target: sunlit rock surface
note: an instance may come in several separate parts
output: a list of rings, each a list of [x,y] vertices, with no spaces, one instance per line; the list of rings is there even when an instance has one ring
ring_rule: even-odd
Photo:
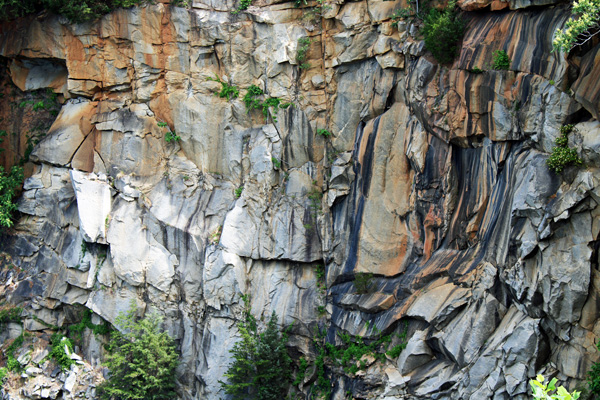
[[[0,50],[13,83],[20,90],[50,89],[65,96],[60,113],[31,154],[30,172],[18,202],[21,217],[14,229],[1,236],[2,248],[19,270],[4,268],[0,276],[2,297],[25,308],[27,330],[65,324],[74,305],[83,305],[111,323],[134,303],[140,312],[155,310],[162,314],[181,355],[177,389],[181,399],[221,399],[220,383],[227,368],[247,294],[255,317],[265,319],[275,310],[281,324],[289,327],[292,354],[315,358],[314,335],[325,331],[327,341],[338,342],[340,332],[372,338],[379,332],[400,334],[408,323],[408,346],[398,359],[374,362],[362,376],[329,369],[335,399],[341,399],[349,389],[356,398],[401,399],[527,399],[528,379],[541,372],[574,386],[598,358],[594,344],[600,334],[598,252],[600,178],[598,46],[595,42],[577,52],[574,61],[552,51],[552,34],[569,18],[569,9],[542,1],[459,1],[468,22],[461,49],[453,65],[439,66],[409,25],[393,29],[389,16],[402,2],[377,0],[334,1],[321,17],[288,1],[258,1],[245,12],[233,16],[236,1],[195,0],[188,10],[160,2],[139,8],[117,10],[94,23],[75,25],[52,15],[34,16],[0,26]],[[545,162],[565,123],[576,124],[569,140],[585,163],[555,175]],[[267,95],[293,105],[286,108],[247,111],[241,98],[250,85],[258,85]],[[505,50],[513,62],[508,72],[491,69],[495,50]],[[239,88],[241,97],[229,100],[215,95],[222,89],[215,76]],[[311,38],[303,69],[297,58],[300,38]],[[365,292],[354,284],[357,274],[373,274]],[[312,384],[309,377],[299,388],[306,394]],[[316,273],[324,266],[324,290]],[[168,132],[181,140],[166,142]]]

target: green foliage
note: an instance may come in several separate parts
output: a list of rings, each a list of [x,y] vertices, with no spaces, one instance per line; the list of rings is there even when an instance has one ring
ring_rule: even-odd
[[[568,147],[568,134],[575,128],[570,124],[561,127],[561,134],[555,141],[556,145],[553,149],[551,155],[546,161],[547,164],[550,169],[557,173],[561,173],[564,168],[569,165],[575,165],[579,166],[583,164],[583,162],[577,154],[576,150]]]
[[[106,358],[106,365],[110,371],[110,378],[99,387],[100,398],[106,400],[114,399],[125,400],[168,400],[176,397],[175,391],[175,372],[178,362],[178,356],[176,352],[174,342],[166,332],[161,331],[160,327],[162,321],[158,314],[151,314],[136,322],[135,313],[135,305],[130,310],[127,314],[121,313],[116,320],[116,324],[123,332],[116,330],[112,332],[109,348],[109,353]]]
[[[244,321],[237,325],[242,339],[236,343],[230,352],[234,358],[225,376],[229,382],[220,382],[226,394],[231,395],[233,400],[280,400],[285,398],[291,383],[291,371],[292,361],[288,354],[286,347],[288,339],[285,332],[280,332],[277,326],[277,316],[274,311],[264,331],[259,333],[257,320],[251,315],[248,296],[243,296],[245,304]]]
[[[493,53],[493,61],[492,68],[496,70],[509,70],[511,62],[511,60],[508,55],[504,50],[498,50]]]
[[[145,0],[81,0],[77,1],[69,0],[0,0],[0,20],[9,20],[17,18],[40,11],[45,9],[56,14],[65,16],[72,22],[79,23],[94,20],[120,7],[129,7],[143,3]]]
[[[337,332],[342,343],[339,345],[325,342],[326,331],[321,331],[312,339],[315,345],[317,356],[315,360],[316,381],[313,392],[320,395],[320,398],[329,399],[331,394],[331,379],[327,376],[326,367],[328,363],[341,367],[346,374],[355,374],[367,366],[364,360],[362,360],[363,356],[368,355],[380,361],[384,361],[387,355],[396,359],[406,346],[407,340],[408,324],[405,322],[403,333],[396,335],[400,339],[399,343],[386,352],[386,350],[392,341],[392,335],[381,335],[381,333],[375,326],[371,327],[367,322],[367,331],[370,327],[376,334],[374,339],[367,342],[361,337]]]
[[[264,118],[265,116],[265,121],[268,121],[269,112],[269,108],[272,108],[271,117],[276,124],[277,120],[276,115],[281,102],[279,98],[275,98],[271,97],[267,99],[262,103],[262,111]]]
[[[456,55],[459,49],[458,44],[463,36],[465,28],[465,23],[458,11],[454,0],[449,2],[447,7],[441,11],[432,7],[424,20],[424,26],[422,32],[424,36],[425,44],[426,48],[431,52],[438,62],[444,64],[452,62]]]
[[[589,40],[600,31],[598,29],[600,26],[600,0],[580,0],[573,2],[572,13],[574,17],[566,22],[564,30],[558,29],[555,34],[555,38],[553,42],[554,51],[562,50],[567,52],[571,50],[574,46],[583,44]]]
[[[236,198],[239,198],[241,195],[243,191],[244,187],[243,185],[235,189],[234,194]]]
[[[8,369],[4,367],[1,367],[0,370],[0,385],[1,385],[8,374]]]
[[[169,143],[173,141],[178,141],[182,138],[181,137],[177,135],[175,130],[170,130],[167,123],[162,121],[157,121],[157,126],[161,128],[167,127],[169,130],[166,132],[164,137],[165,141]]]
[[[66,370],[70,368],[71,365],[76,362],[70,358],[66,350],[66,347],[71,354],[73,351],[73,345],[71,341],[67,338],[57,333],[54,333],[51,338],[50,342],[52,347],[50,353],[51,357],[55,360],[62,370]]]
[[[353,282],[357,293],[361,294],[365,294],[369,292],[372,288],[373,282],[373,273],[357,273]]]
[[[271,160],[275,169],[280,169],[281,167],[281,161],[275,157],[272,157]]]
[[[252,1],[253,0],[240,0],[240,4],[236,10],[232,11],[232,14],[237,14],[245,10],[251,5]]]
[[[11,322],[21,322],[21,314],[24,308],[18,307],[11,307],[0,310],[0,332],[4,324]]]
[[[23,345],[24,341],[24,332],[16,338],[14,340],[11,344],[6,350],[5,353],[7,356],[6,366],[9,371],[20,372],[22,369],[20,364],[14,356],[14,352]]]
[[[400,342],[391,348],[386,354],[390,357],[394,359],[398,357],[405,348],[406,348],[407,344],[408,322],[406,322],[405,325],[404,330],[397,336],[400,340]]]
[[[259,88],[259,87],[255,85],[251,85],[247,90],[247,92],[243,99],[248,113],[253,109],[258,109],[262,107],[262,102],[257,98],[264,94],[263,90]]]
[[[307,0],[295,0],[294,2],[294,6],[297,8],[301,7],[303,5],[308,5]]]
[[[13,202],[17,191],[23,183],[24,176],[23,173],[23,168],[20,166],[13,166],[10,172],[6,173],[2,167],[0,167],[0,227],[9,227],[13,226],[12,214],[17,210],[17,205]]]
[[[92,321],[92,311],[86,308],[83,313],[82,320],[77,324],[72,325],[68,327],[69,332],[78,339],[81,340],[83,331],[87,328],[91,330],[96,336],[101,335],[105,335],[110,333],[112,329],[110,324],[106,320],[101,324],[96,325]]]
[[[303,357],[302,356],[299,360],[300,364],[298,368],[298,372],[296,373],[296,377],[293,383],[294,387],[295,386],[303,382],[307,370],[309,365],[308,361]]]
[[[222,87],[221,91],[215,94],[222,98],[227,98],[228,101],[235,98],[239,97],[239,91],[237,87],[222,81],[219,76],[215,74],[215,78],[207,77],[206,79],[210,81],[214,81],[220,83]]]
[[[306,37],[302,37],[298,39],[296,59],[301,69],[306,69],[310,68],[310,64],[305,62],[306,58],[307,51],[308,51],[312,42],[311,38]]]
[[[325,138],[328,138],[332,136],[332,133],[326,129],[317,129],[317,135],[321,136]]]
[[[476,66],[474,67],[470,70],[471,73],[478,74],[484,73],[485,71],[481,69]]]
[[[263,101],[259,98],[265,94],[262,89],[255,85],[251,85],[247,90],[247,92],[243,99],[245,105],[248,113],[254,109],[261,109],[266,122],[270,114],[270,116],[275,124],[277,121],[277,116],[278,109],[286,109],[293,103],[281,103],[281,99],[274,97],[269,97]],[[272,111],[269,113],[269,108]]]
[[[592,394],[596,396],[600,396],[600,362],[595,362],[588,373],[588,386],[589,390]],[[598,350],[600,350],[600,342],[596,344]]]
[[[536,380],[533,379],[529,381],[532,391],[534,399],[539,400],[575,400],[579,398],[580,392],[575,391],[571,394],[562,386],[556,388],[557,379],[553,378],[548,384],[545,384],[545,378],[541,375],[537,375]],[[556,392],[552,394],[550,393],[556,391]]]
[[[173,131],[168,131],[165,133],[165,137],[164,137],[166,142],[178,141],[182,138],[175,133],[174,129]]]

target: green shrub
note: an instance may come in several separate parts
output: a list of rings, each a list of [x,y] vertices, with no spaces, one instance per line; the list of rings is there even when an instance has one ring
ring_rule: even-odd
[[[597,362],[592,365],[587,377],[588,381],[588,387],[591,393],[596,396],[600,396],[600,362]],[[600,342],[596,344],[598,350],[600,350]]]
[[[243,185],[235,189],[234,193],[236,198],[239,198],[241,195],[243,191],[244,187]]]
[[[356,290],[360,294],[364,294],[368,293],[372,290],[373,282],[373,273],[357,273],[353,282]]]
[[[1,385],[8,374],[8,369],[4,367],[1,367],[0,370],[0,385]]]
[[[232,14],[237,14],[245,10],[251,5],[252,1],[253,0],[240,0],[240,4],[236,10],[232,11]]]
[[[318,129],[316,133],[317,133],[317,135],[327,138],[331,137],[332,135],[332,133],[326,129]]]
[[[452,62],[456,55],[459,49],[458,45],[463,36],[465,28],[465,24],[457,9],[454,1],[450,1],[444,10],[439,10],[432,8],[424,19],[424,26],[422,32],[424,36],[425,44],[426,48],[431,52],[438,62],[444,64]]]
[[[69,332],[78,339],[81,340],[83,331],[87,328],[91,330],[95,335],[105,335],[110,333],[112,329],[110,324],[106,320],[102,323],[97,325],[92,323],[92,312],[90,309],[86,309],[83,313],[82,320],[78,323],[72,325],[68,327]]]
[[[10,307],[0,310],[0,332],[2,329],[4,324],[11,322],[21,322],[21,314],[24,308],[18,307]]]
[[[257,320],[250,314],[249,298],[244,295],[243,299],[245,303],[244,321],[237,325],[242,339],[236,343],[230,352],[233,356],[233,360],[225,375],[228,382],[220,382],[225,392],[232,396],[232,400],[278,400],[285,399],[291,383],[291,371],[292,361],[288,354],[286,347],[288,339],[285,332],[280,332],[277,326],[277,316],[274,311],[264,331],[259,333]]]
[[[173,131],[168,131],[165,133],[165,137],[164,137],[166,142],[178,141],[182,138],[175,133],[174,129]]]
[[[557,379],[553,378],[546,386],[545,382],[545,378],[541,375],[537,375],[535,380],[530,380],[529,382],[532,389],[533,396],[535,400],[575,400],[579,398],[580,392],[575,391],[571,394],[562,386],[556,388]],[[556,391],[553,395],[550,393]]]
[[[107,400],[113,399],[126,400],[140,399],[149,400],[166,400],[175,398],[175,372],[178,362],[178,356],[176,352],[174,342],[167,333],[161,331],[160,326],[162,321],[158,314],[151,314],[136,322],[135,310],[133,306],[125,316],[122,312],[117,318],[116,324],[122,331],[113,330],[109,347],[109,353],[106,358],[106,365],[110,371],[110,378],[99,387],[100,398]]]
[[[511,60],[508,55],[504,50],[498,50],[493,53],[493,61],[492,68],[496,70],[509,70],[511,62]]]
[[[281,167],[281,161],[275,157],[272,157],[271,160],[275,169],[280,169]]]
[[[65,349],[66,347],[71,354],[73,351],[73,345],[71,341],[67,338],[57,333],[52,335],[50,342],[52,347],[50,353],[52,357],[63,370],[69,369],[71,365],[76,362],[70,358]]]
[[[13,166],[10,172],[6,173],[0,165],[0,227],[9,227],[13,226],[12,214],[17,210],[17,205],[13,202],[17,191],[23,183],[24,176],[23,173],[23,168],[19,166]]]
[[[24,341],[25,334],[24,332],[16,338],[14,340],[11,344],[6,350],[5,353],[7,356],[6,366],[9,371],[19,372],[23,369],[20,364],[14,356],[14,352],[23,345]]]
[[[576,150],[568,147],[568,134],[575,128],[570,124],[561,127],[561,134],[555,141],[556,145],[553,149],[551,155],[546,161],[547,164],[550,169],[557,173],[561,173],[564,168],[569,165],[582,165],[583,161],[579,157]]]
[[[251,85],[247,90],[247,92],[243,99],[248,113],[253,109],[258,109],[262,107],[262,102],[257,98],[264,94],[263,90],[259,88],[259,87],[255,85]]]
[[[304,37],[298,38],[298,44],[296,56],[296,61],[298,62],[300,69],[306,69],[310,68],[310,64],[304,62],[306,58],[306,55],[312,41],[310,38]]]
[[[120,7],[128,8],[146,2],[143,0],[82,0],[77,1],[69,0],[0,0],[0,20],[9,20],[17,18],[40,11],[45,9],[55,14],[62,15],[71,21],[77,23],[94,20]]]
[[[239,97],[239,91],[237,87],[222,81],[219,76],[215,74],[215,78],[207,77],[206,79],[210,81],[214,81],[220,83],[222,87],[221,91],[215,94],[222,98],[227,98],[228,101],[235,98]]]
[[[598,33],[598,26],[600,22],[600,0],[580,0],[573,3],[572,12],[573,16],[577,16],[577,18],[572,18],[566,22],[564,30],[557,29],[553,45],[555,51],[562,50],[568,52],[576,45],[582,45]]]

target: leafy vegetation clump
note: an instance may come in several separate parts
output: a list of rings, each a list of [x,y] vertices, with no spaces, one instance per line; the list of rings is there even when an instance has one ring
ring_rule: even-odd
[[[566,22],[564,30],[557,30],[555,34],[555,38],[553,42],[554,51],[563,50],[567,52],[577,45],[583,45],[594,36],[600,32],[600,0],[580,0],[574,2],[571,12],[575,18],[570,19]]]
[[[504,50],[498,50],[493,53],[493,61],[492,68],[496,70],[509,70],[510,68],[511,60],[508,55]]]
[[[253,109],[258,109],[262,107],[262,104],[258,97],[264,94],[262,89],[255,85],[251,85],[247,90],[247,92],[243,99],[245,105],[248,112],[249,112]]]
[[[79,23],[94,20],[120,7],[126,8],[141,4],[146,0],[78,0],[80,1],[66,0],[0,0],[0,20],[12,20],[30,14],[44,10],[66,17],[72,22]]]
[[[18,307],[10,307],[0,310],[0,332],[2,329],[4,324],[11,322],[21,322],[21,314],[24,308]]]
[[[580,396],[580,392],[575,391],[571,394],[562,386],[556,388],[557,379],[553,378],[548,384],[545,384],[545,378],[541,375],[537,375],[536,380],[533,379],[529,381],[532,390],[533,398],[536,400],[577,400]]]
[[[588,373],[588,386],[589,390],[592,394],[596,396],[600,396],[600,362],[595,362]],[[600,342],[596,344],[598,350],[600,350]]]
[[[69,332],[73,334],[77,338],[81,341],[83,331],[87,328],[91,330],[95,335],[105,335],[111,332],[112,328],[109,322],[105,321],[101,324],[94,324],[92,321],[92,310],[86,309],[83,314],[82,320],[77,324],[72,325],[68,327]]]
[[[232,11],[232,14],[237,14],[245,10],[251,5],[252,1],[253,0],[240,0],[240,4],[236,10]]]
[[[326,129],[318,129],[316,133],[318,133],[316,134],[325,138],[328,138],[332,136],[332,133]]]
[[[25,333],[24,332],[16,338],[14,340],[8,348],[6,349],[5,354],[7,355],[6,368],[10,371],[17,372],[21,372],[22,368],[20,364],[14,356],[14,352],[23,345],[24,341],[24,337]]]
[[[550,169],[557,173],[561,173],[564,168],[569,165],[582,165],[583,161],[579,157],[576,150],[568,147],[568,134],[574,130],[574,126],[571,124],[561,127],[561,134],[555,141],[556,145],[553,149],[551,155],[546,161],[547,164]]]
[[[9,228],[13,225],[12,214],[17,210],[17,206],[14,201],[17,191],[22,184],[24,178],[22,166],[13,166],[9,172],[5,172],[3,168],[0,165],[0,227],[5,227]]]
[[[426,48],[431,52],[438,62],[443,64],[450,63],[456,56],[459,49],[458,45],[463,36],[465,28],[465,23],[457,9],[455,1],[451,1],[445,9],[441,10],[431,8],[424,20],[424,26],[422,32],[424,36],[425,44]]]
[[[309,49],[312,42],[311,38],[306,37],[302,37],[298,39],[298,44],[296,56],[296,61],[298,62],[300,69],[308,69],[311,65],[307,62],[305,62],[307,53]]]
[[[244,187],[243,186],[243,185],[235,189],[234,194],[236,198],[239,198],[243,192]]]
[[[406,323],[402,332],[396,335],[399,339],[399,342],[389,350],[387,350],[393,339],[391,334],[387,335],[381,335],[381,333],[374,325],[372,328],[377,334],[375,338],[368,342],[359,336],[354,336],[344,333],[337,333],[342,342],[339,346],[331,343],[322,343],[325,339],[325,332],[321,332],[314,338],[317,354],[317,358],[315,359],[316,381],[314,391],[319,394],[324,398],[329,398],[331,393],[331,379],[327,378],[326,367],[327,364],[331,364],[341,367],[346,374],[355,374],[359,371],[367,367],[365,356],[370,356],[379,361],[384,361],[387,356],[397,358],[406,346],[407,342],[408,324]],[[367,329],[371,328],[367,322]]]
[[[372,290],[373,282],[373,273],[357,273],[353,282],[356,290],[360,294],[364,294],[368,293]]]
[[[69,369],[71,365],[76,362],[70,358],[69,353],[73,353],[73,345],[70,339],[64,337],[58,333],[54,333],[52,336],[50,341],[52,346],[50,354],[52,357],[63,370]]]
[[[277,314],[273,313],[265,329],[259,333],[257,321],[251,313],[248,296],[243,296],[245,304],[244,319],[238,326],[241,337],[240,341],[236,343],[231,351],[233,361],[225,375],[229,382],[220,382],[226,394],[231,395],[233,400],[278,400],[285,399],[291,382],[292,361],[288,354],[286,347],[288,339],[285,332],[280,332],[277,326]]]
[[[221,91],[215,94],[222,98],[227,98],[228,101],[235,98],[239,97],[239,91],[237,87],[222,81],[219,76],[215,74],[215,78],[207,77],[207,80],[216,82],[221,83],[222,87]]]
[[[176,398],[175,389],[175,372],[178,362],[178,356],[176,352],[174,342],[167,333],[160,329],[162,319],[156,314],[151,314],[136,322],[134,306],[126,315],[121,313],[115,323],[122,331],[113,330],[109,347],[109,353],[106,358],[106,365],[110,371],[110,378],[99,387],[100,398],[106,400],[114,399],[127,400],[139,399],[150,400],[167,400]]]

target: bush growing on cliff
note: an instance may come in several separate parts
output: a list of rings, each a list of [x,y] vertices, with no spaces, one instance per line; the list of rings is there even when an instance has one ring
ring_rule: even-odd
[[[575,391],[571,394],[562,386],[556,388],[557,379],[554,378],[546,384],[545,379],[542,375],[537,375],[536,380],[533,379],[529,381],[532,390],[533,396],[535,400],[577,400],[580,396],[580,392]]]
[[[576,150],[568,147],[568,134],[575,128],[570,124],[561,127],[561,134],[555,141],[556,145],[553,149],[551,155],[546,161],[549,168],[557,173],[561,173],[564,168],[569,165],[582,165],[583,161],[579,157]]]
[[[244,295],[245,308],[244,319],[238,326],[241,336],[241,340],[235,344],[231,352],[233,361],[225,375],[229,382],[220,382],[226,393],[233,396],[232,400],[280,400],[285,398],[291,383],[291,369],[292,361],[288,354],[286,347],[288,338],[285,332],[280,332],[277,326],[277,316],[274,311],[264,332],[259,332],[257,322],[250,312],[249,299]]]
[[[127,8],[136,5],[144,3],[146,0],[80,0],[76,1],[70,0],[0,0],[0,20],[10,20],[41,11],[45,9],[59,15],[63,15],[72,22],[83,22],[96,19],[120,7]]]
[[[178,362],[178,356],[176,352],[174,342],[166,332],[161,332],[160,326],[162,321],[158,314],[151,314],[136,322],[135,317],[135,310],[133,306],[126,315],[121,313],[116,321],[116,325],[120,327],[123,332],[113,331],[108,354],[106,360],[106,365],[110,371],[110,378],[99,387],[100,398],[106,400],[116,399],[123,400],[143,399],[148,400],[165,400],[175,398],[175,372]]]
[[[17,191],[23,182],[24,175],[22,167],[18,166],[13,166],[10,172],[5,172],[1,166],[0,169],[0,227],[11,227],[13,224],[12,215],[17,209],[17,205],[13,202]]]
[[[511,62],[511,60],[508,55],[504,50],[498,50],[493,53],[493,61],[492,68],[496,70],[509,70]]]
[[[573,3],[572,13],[575,17],[566,22],[564,30],[557,29],[553,43],[554,51],[559,50],[570,51],[574,46],[584,44],[594,36],[600,32],[600,0],[580,0]]]
[[[465,24],[457,9],[456,5],[454,1],[450,1],[445,9],[441,10],[432,8],[424,19],[423,33],[426,47],[441,64],[451,63],[457,54],[459,48],[458,45],[463,36],[465,28]]]

